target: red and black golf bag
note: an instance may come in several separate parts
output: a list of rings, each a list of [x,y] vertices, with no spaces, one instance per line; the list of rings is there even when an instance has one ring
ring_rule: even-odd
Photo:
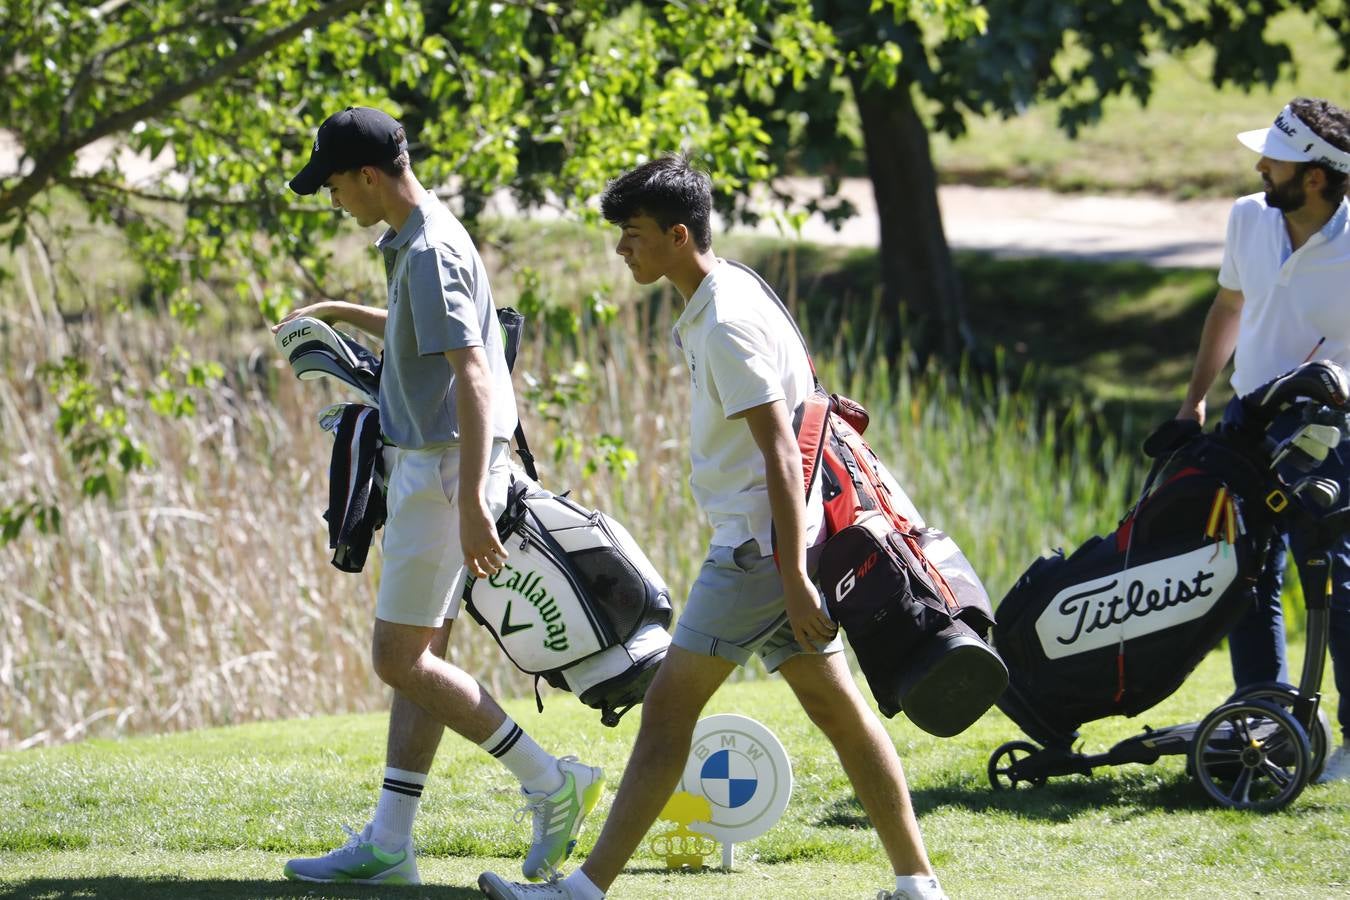
[[[844,629],[881,712],[889,718],[902,710],[918,726],[938,736],[952,736],[966,729],[993,704],[1007,683],[1007,669],[984,639],[995,621],[986,590],[955,542],[943,532],[910,518],[917,513],[893,478],[860,435],[868,420],[865,410],[853,401],[817,391],[798,409],[795,423],[803,458],[803,473],[808,496],[816,479],[820,481],[825,510],[825,543],[820,546],[815,570],[830,613]]]
[[[845,631],[881,713],[890,718],[902,710],[918,726],[938,736],[958,735],[990,708],[1007,683],[1007,668],[984,639],[995,620],[986,590],[955,542],[941,530],[926,526],[902,489],[861,436],[868,423],[868,412],[858,403],[826,392],[816,380],[815,390],[794,412],[794,426],[801,452],[804,490],[810,499],[819,480],[826,515],[820,542],[808,554],[829,613]],[[797,326],[770,287],[750,268],[739,266],[758,280],[763,290]]]

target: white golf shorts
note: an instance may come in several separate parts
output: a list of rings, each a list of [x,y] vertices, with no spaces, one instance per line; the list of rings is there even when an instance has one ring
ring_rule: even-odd
[[[396,624],[436,627],[458,616],[466,573],[460,539],[458,500],[459,446],[414,451],[386,446],[384,455],[387,477],[387,512],[382,541],[382,563],[375,617]],[[492,444],[486,483],[487,506],[494,520],[504,511],[510,479],[509,444],[499,441]]]

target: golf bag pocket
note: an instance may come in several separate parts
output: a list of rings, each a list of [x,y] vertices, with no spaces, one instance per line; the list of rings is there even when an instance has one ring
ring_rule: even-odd
[[[497,523],[498,533],[510,556],[500,570],[487,578],[470,578],[465,591],[466,607],[474,619],[489,630],[512,662],[521,670],[574,693],[586,704],[601,711],[604,724],[613,726],[626,711],[640,701],[671,641],[667,629],[672,617],[669,589],[624,527],[602,512],[589,510],[528,480],[513,480],[506,508]]]
[[[545,678],[553,687],[573,693],[587,706],[601,710],[603,724],[614,727],[625,712],[641,702],[671,642],[667,622],[653,621],[641,625],[627,641],[611,646],[554,673],[543,673]]]
[[[969,561],[954,540],[939,528],[921,527],[916,529],[916,537],[922,554],[938,571],[954,596],[957,607],[956,617],[969,626],[982,637],[986,637],[994,622],[992,604],[986,589]]]
[[[899,532],[884,514],[869,511],[832,536],[821,551],[818,572],[830,614],[844,629],[880,711],[889,718],[902,710],[919,727],[938,736],[952,736],[966,729],[996,702],[1007,682],[1007,671],[999,657],[960,616],[961,608],[942,592],[931,564],[917,548],[918,541]]]

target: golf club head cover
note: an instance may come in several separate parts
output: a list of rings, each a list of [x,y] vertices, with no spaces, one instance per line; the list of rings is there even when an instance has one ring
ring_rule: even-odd
[[[1242,401],[1244,410],[1255,423],[1263,427],[1281,411],[1299,399],[1304,398],[1335,409],[1345,409],[1350,403],[1350,382],[1341,366],[1328,360],[1318,360],[1305,363],[1265,384],[1245,396]]]
[[[1160,424],[1144,441],[1143,450],[1148,457],[1156,459],[1168,454],[1192,439],[1201,432],[1201,426],[1198,421],[1191,419],[1169,419]]]
[[[353,339],[337,331],[326,323],[314,317],[302,316],[288,322],[275,334],[276,345],[289,362],[297,377],[307,380],[329,375],[353,387],[374,402],[378,403],[379,381],[382,362],[376,355]]]
[[[346,341],[327,323],[317,318],[308,316],[300,316],[285,323],[276,333],[274,338],[279,351],[289,360],[317,346],[326,346],[349,366],[355,368],[361,364],[350,349]]]
[[[831,394],[832,410],[847,422],[859,435],[863,434],[870,422],[870,414],[859,402],[838,394]]]

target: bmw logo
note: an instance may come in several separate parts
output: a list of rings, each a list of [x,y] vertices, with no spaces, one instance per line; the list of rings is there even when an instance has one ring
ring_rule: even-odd
[[[762,835],[777,822],[790,799],[792,787],[791,766],[785,751],[776,737],[757,721],[743,716],[723,714],[702,719],[696,727],[690,756],[679,789],[707,798],[712,807],[711,823],[694,823],[691,828],[724,843],[737,843]]]

